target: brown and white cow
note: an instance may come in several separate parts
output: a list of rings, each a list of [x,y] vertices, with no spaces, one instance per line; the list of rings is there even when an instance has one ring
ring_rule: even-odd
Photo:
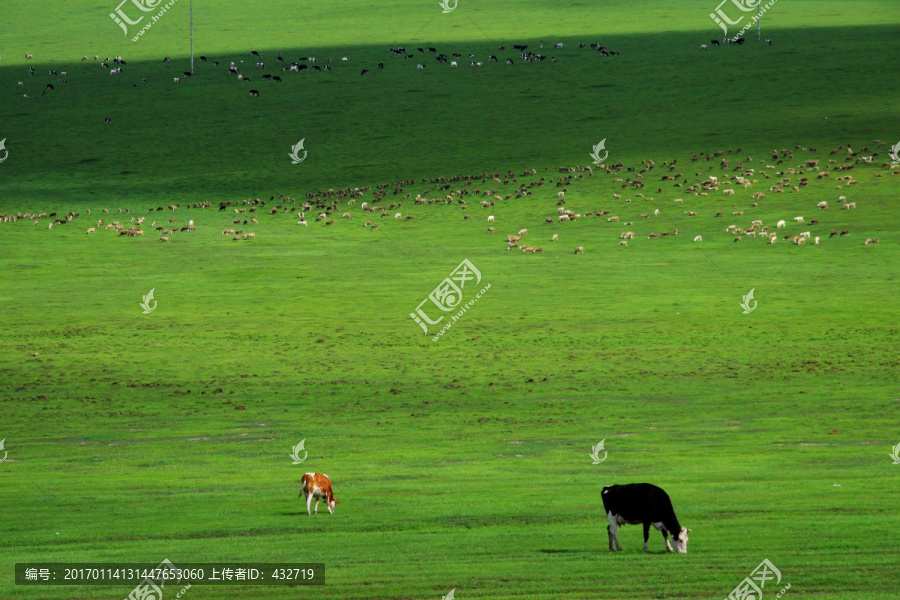
[[[334,506],[340,502],[334,498],[330,479],[326,474],[314,473],[305,473],[302,478],[302,490],[301,494],[305,497],[308,515],[311,515],[311,504],[314,497],[316,501],[315,510],[317,515],[318,504],[320,499],[324,498],[329,512],[334,514]]]

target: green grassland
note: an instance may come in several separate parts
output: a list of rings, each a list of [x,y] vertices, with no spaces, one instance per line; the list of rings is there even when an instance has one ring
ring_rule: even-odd
[[[900,181],[880,140],[897,143],[900,85],[890,63],[900,52],[900,11],[892,3],[780,0],[764,17],[764,32],[775,44],[698,49],[721,34],[708,17],[716,2],[465,2],[445,16],[437,3],[194,2],[198,70],[191,80],[172,82],[187,66],[187,2],[182,0],[135,44],[107,16],[115,2],[18,3],[0,8],[0,134],[10,155],[0,166],[0,214],[80,212],[72,222],[49,229],[48,217],[0,224],[0,432],[9,460],[0,464],[0,599],[108,599],[126,597],[131,587],[15,587],[12,568],[16,562],[325,562],[328,596],[359,599],[439,598],[456,587],[456,598],[723,598],[766,557],[781,570],[790,598],[897,599],[896,493],[900,470],[887,455],[900,440],[896,289],[900,238],[895,206]],[[640,526],[620,529],[623,553],[608,552],[601,486],[644,481],[666,488],[682,524],[692,529],[688,555],[666,554],[657,531],[643,554]],[[408,315],[465,258],[477,266],[489,291],[435,343]],[[372,192],[335,207],[334,224],[297,225],[297,212],[309,192],[416,179],[377,203]],[[328,472],[335,484],[336,514],[307,517],[297,494],[304,471]],[[563,207],[585,217],[556,222],[559,167],[590,164],[590,148],[603,138],[618,171],[575,171]],[[322,592],[311,588],[193,586],[183,598],[299,598]],[[449,194],[428,178],[514,171],[516,182],[472,179],[468,205],[412,202]],[[726,233],[757,219],[789,236],[808,230],[821,241],[801,246]],[[729,179],[740,160],[756,184],[699,197],[685,188],[712,176]],[[277,52],[336,60],[330,73],[281,73]],[[513,43],[541,44],[557,63],[503,65]],[[433,62],[418,71],[419,45],[463,54],[458,70]],[[143,237],[123,237],[92,225],[146,215]],[[218,210],[218,203],[260,197],[267,203],[250,215]],[[149,222],[197,225],[161,244]],[[505,239],[521,229],[541,255],[506,250]],[[125,57],[124,74],[111,77],[92,55]],[[410,221],[364,213],[361,204],[391,204]],[[820,180],[804,162],[817,159],[823,167],[854,166]],[[289,449],[304,438],[310,458],[292,466]],[[294,166],[286,154],[303,137],[308,158]],[[602,58],[578,43],[600,42],[621,55]],[[609,458],[593,466],[588,451],[603,438]],[[146,316],[138,304],[152,287],[159,306]],[[238,82],[225,70],[233,59],[254,81]],[[624,187],[652,159],[643,189]],[[759,305],[748,315],[738,305],[752,287]],[[723,150],[730,167],[692,157]],[[245,242],[220,234],[230,227],[257,234]],[[470,69],[468,53],[502,60]],[[674,159],[683,187],[662,179]],[[400,44],[417,55],[409,61],[386,52]],[[69,72],[68,84],[45,75],[49,68]],[[252,67],[251,49],[262,52],[267,69]],[[530,196],[506,198],[543,177]],[[768,189],[781,177],[792,179],[781,194]],[[637,234],[627,247],[617,245],[624,230]],[[261,80],[263,71],[283,76],[282,84]],[[858,208],[841,211],[842,194]]]

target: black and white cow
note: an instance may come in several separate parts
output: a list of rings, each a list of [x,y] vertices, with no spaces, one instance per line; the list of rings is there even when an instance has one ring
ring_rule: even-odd
[[[664,490],[654,485],[645,483],[607,486],[602,489],[602,499],[609,522],[608,529],[610,551],[622,550],[617,536],[618,526],[625,524],[643,524],[644,540],[644,551],[648,551],[649,530],[651,525],[662,532],[668,552],[673,550],[668,538],[668,533],[672,532],[676,551],[680,553],[687,553],[688,534],[691,530],[680,526],[669,498]]]

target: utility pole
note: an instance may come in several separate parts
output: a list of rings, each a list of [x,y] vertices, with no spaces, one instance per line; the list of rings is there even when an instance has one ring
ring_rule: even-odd
[[[761,20],[762,10],[761,12],[762,4],[762,0],[760,0],[760,2],[758,6],[758,41],[761,40]]]

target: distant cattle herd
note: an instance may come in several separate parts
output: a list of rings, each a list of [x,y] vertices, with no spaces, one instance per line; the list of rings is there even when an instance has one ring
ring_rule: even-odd
[[[418,60],[412,61],[418,70],[423,70],[432,62],[456,68],[463,56],[467,56],[471,67],[480,67],[489,62],[500,62],[498,55],[484,51],[480,56],[473,52],[453,52],[449,54],[441,52],[434,46],[424,46],[408,52],[405,47],[389,48],[388,53],[410,60],[420,56]],[[284,74],[307,72],[330,72],[340,64],[352,69],[354,62],[350,56],[342,56],[337,60],[333,57],[323,57],[321,64],[316,56],[302,56],[294,60],[286,59],[282,50],[272,59]],[[238,81],[248,83],[257,77],[248,75],[250,70],[263,71],[261,79],[275,83],[282,83],[282,76],[266,72],[266,62],[261,51],[250,51],[251,60],[246,61],[239,57],[229,61],[228,73]],[[543,54],[544,44],[538,43],[536,50],[529,50],[529,44],[512,44],[515,55],[505,57],[504,63],[509,66],[516,64],[541,63],[548,59],[552,63],[557,62],[557,57]],[[123,68],[127,63],[121,56],[101,58],[95,54],[93,58],[108,75],[123,75]],[[618,56],[619,52],[597,43],[578,44],[580,50],[591,50],[601,57]],[[180,84],[194,75],[192,70],[171,75],[173,84]],[[385,62],[381,61],[370,65],[362,64],[361,75],[367,75],[372,68],[385,69]],[[206,55],[200,55],[200,63],[208,63],[214,71],[222,64],[222,60],[210,60]],[[144,77],[132,84],[136,88],[148,83],[148,79]],[[68,72],[63,70],[59,83],[69,83]],[[260,96],[260,90],[255,88],[248,91],[251,96]],[[41,95],[55,89],[50,81]],[[563,50],[563,43],[559,42],[553,45],[553,50]],[[47,77],[58,77],[56,70],[50,70]],[[34,68],[28,67],[29,76],[36,76]],[[500,45],[497,52],[506,52],[506,45]],[[82,56],[81,62],[89,61],[89,56]],[[164,57],[163,63],[171,62],[171,57]],[[19,81],[18,86],[26,87],[25,81]],[[29,98],[29,93],[25,90],[22,97]],[[26,58],[33,59],[33,54],[26,54]],[[119,65],[111,67],[110,62]]]

